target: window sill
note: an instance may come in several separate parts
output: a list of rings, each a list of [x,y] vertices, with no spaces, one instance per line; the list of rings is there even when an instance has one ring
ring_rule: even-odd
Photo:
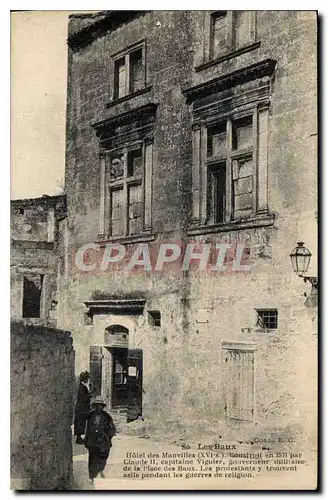
[[[205,62],[195,67],[195,71],[198,72],[200,71],[216,65],[222,62],[232,59],[241,55],[249,52],[255,50],[260,47],[261,43],[260,41],[259,41],[243,47],[239,49],[229,53],[223,55],[218,57],[218,58]]]
[[[279,328],[257,328],[252,331],[255,333],[262,333],[260,334],[266,333],[270,334],[271,333],[276,333],[278,329]]]
[[[152,87],[150,86],[149,86],[132,93],[131,93],[127,95],[120,98],[116,98],[106,104],[106,108],[109,108],[114,106],[131,99],[138,96],[142,95],[149,92],[150,91]]]
[[[106,237],[102,238],[103,237],[98,237],[97,241],[95,243],[101,245],[99,246],[104,246],[107,244],[112,244],[116,243],[124,245],[130,244],[151,242],[155,240],[155,234],[153,233],[145,233],[141,234],[128,236]]]
[[[275,217],[273,214],[270,214],[259,217],[256,217],[248,219],[228,222],[228,223],[215,224],[211,225],[199,225],[194,227],[190,227],[187,231],[187,236],[193,236],[206,234],[213,233],[217,233],[234,231],[261,227],[270,226],[274,224]]]

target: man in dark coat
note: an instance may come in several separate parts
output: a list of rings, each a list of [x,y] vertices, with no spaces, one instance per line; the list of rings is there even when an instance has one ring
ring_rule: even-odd
[[[104,471],[111,447],[112,447],[112,438],[116,433],[115,426],[112,417],[103,409],[106,405],[100,395],[98,396],[92,402],[93,411],[90,413],[87,421],[86,432],[84,443],[89,452],[89,458],[88,462],[89,476],[92,482],[99,473],[102,478],[104,478]]]
[[[84,442],[81,436],[85,434],[85,430],[87,418],[90,412],[90,403],[91,397],[90,392],[88,386],[88,382],[90,378],[89,372],[85,371],[80,374],[79,379],[79,385],[76,404],[75,407],[74,433],[77,437],[76,442],[78,444],[84,444]]]

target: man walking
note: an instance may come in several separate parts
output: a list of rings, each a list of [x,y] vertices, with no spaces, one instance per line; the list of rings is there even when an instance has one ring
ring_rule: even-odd
[[[112,417],[104,410],[105,404],[101,396],[97,396],[92,402],[92,410],[87,420],[86,431],[84,443],[89,452],[89,458],[88,462],[89,476],[92,482],[99,473],[102,478],[105,478],[104,471],[111,447],[112,447],[112,438],[116,433],[116,431]]]

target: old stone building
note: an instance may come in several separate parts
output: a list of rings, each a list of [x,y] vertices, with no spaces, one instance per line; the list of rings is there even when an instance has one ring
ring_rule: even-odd
[[[61,241],[64,233],[60,228],[61,221],[65,220],[66,212],[66,201],[64,195],[48,196],[31,199],[15,200],[11,202],[11,319],[20,320],[33,324],[41,324],[51,326],[56,326],[57,306],[58,302],[57,291],[57,283],[59,275],[60,253],[62,246]]]
[[[316,20],[315,12],[269,11],[173,11],[132,12],[110,11],[93,14],[72,15],[69,22],[66,174],[67,218],[61,223],[62,239],[58,286],[57,326],[73,332],[77,373],[90,367],[94,392],[102,392],[112,410],[125,411],[129,405],[131,419],[139,415],[156,423],[171,421],[220,423],[243,422],[250,426],[284,427],[296,422],[315,432],[316,348],[316,309],[303,293],[316,293],[292,271],[289,254],[300,240],[316,254],[317,107]],[[198,249],[205,245],[226,244],[230,253],[219,270],[201,269],[200,265],[142,269],[91,265],[109,244],[123,246],[128,255],[141,243],[154,255],[162,242],[182,248],[193,241]],[[238,272],[228,264],[236,258],[239,245],[244,245],[243,257],[249,268]],[[76,256],[83,246],[84,269],[78,268]],[[210,260],[214,265],[218,257],[211,249]],[[311,271],[316,274],[314,254]],[[300,360],[308,360],[301,371]]]
[[[70,488],[72,483],[72,456],[71,427],[73,419],[73,396],[75,399],[74,352],[71,333],[57,329],[58,282],[61,275],[60,265],[64,268],[63,240],[65,233],[61,227],[66,216],[66,201],[64,196],[44,196],[36,199],[15,200],[11,202],[11,329],[10,354],[11,370],[11,485],[13,489],[33,490]]]

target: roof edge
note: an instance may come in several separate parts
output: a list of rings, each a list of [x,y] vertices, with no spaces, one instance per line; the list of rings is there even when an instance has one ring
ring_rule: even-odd
[[[67,44],[73,51],[77,51],[85,47],[97,38],[117,29],[121,25],[149,12],[150,11],[100,11],[94,14],[74,14],[70,17]]]

